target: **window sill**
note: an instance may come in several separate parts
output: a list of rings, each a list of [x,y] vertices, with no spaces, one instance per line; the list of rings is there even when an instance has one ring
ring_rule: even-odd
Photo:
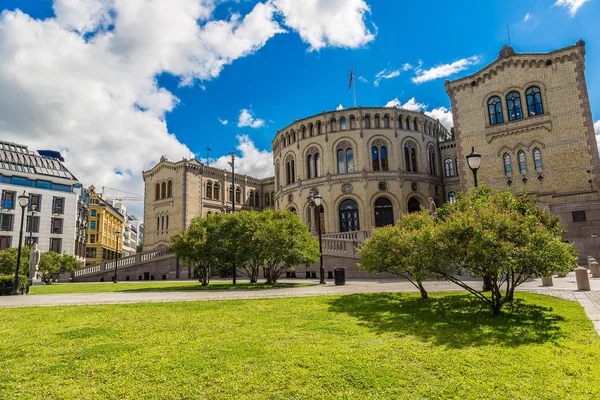
[[[552,125],[550,115],[546,113],[540,115],[528,117],[518,120],[505,122],[501,124],[491,125],[488,122],[485,129],[485,133],[488,144],[497,137],[525,132],[533,129],[544,128],[552,132]]]

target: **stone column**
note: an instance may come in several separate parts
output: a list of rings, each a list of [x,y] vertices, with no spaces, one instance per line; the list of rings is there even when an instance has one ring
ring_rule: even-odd
[[[600,278],[600,265],[598,262],[594,261],[590,263],[590,271],[591,273],[593,278]]]
[[[585,291],[590,291],[590,285],[587,268],[580,267],[576,269],[575,268],[575,272],[578,290]]]
[[[309,206],[310,214],[310,231],[312,235],[316,235],[318,233],[316,229],[316,219],[315,217],[316,207],[312,206]]]

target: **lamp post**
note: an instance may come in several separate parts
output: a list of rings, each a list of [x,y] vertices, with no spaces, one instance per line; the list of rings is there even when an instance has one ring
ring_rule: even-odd
[[[317,212],[320,210],[322,203],[322,196],[315,190],[311,192],[309,197],[310,201],[310,205],[315,208],[315,215],[318,233],[319,239],[320,264],[320,284],[325,284],[325,274],[323,262],[322,245],[322,235],[320,223],[320,212]]]
[[[29,197],[24,191],[22,195],[18,196],[18,202],[22,209],[20,227],[19,240],[18,247],[17,262],[14,281],[12,295],[19,295],[20,277],[20,272],[21,252],[23,233],[23,228],[25,213],[25,208],[29,203]]]
[[[36,210],[36,206],[35,204],[31,206],[31,219],[29,225],[29,234],[28,245],[31,246],[32,244],[32,231],[34,219],[34,217]]]
[[[118,229],[115,233],[116,240],[115,245],[115,273],[113,281],[113,283],[117,283],[118,261],[118,243],[121,232]]]
[[[235,154],[234,152],[230,152],[231,160],[228,165],[230,165],[232,170],[231,175],[231,201],[232,205],[231,209],[231,213],[235,213],[235,172],[234,168],[235,162]],[[232,284],[236,286],[236,268],[235,263],[236,262],[232,263],[232,275],[233,273]]]
[[[481,160],[482,156],[474,150],[473,146],[471,153],[466,156],[467,162],[469,167],[473,173],[474,182],[474,186],[478,188],[477,172],[481,164]],[[482,291],[491,291],[491,282],[489,278],[485,277],[483,279],[483,284]]]

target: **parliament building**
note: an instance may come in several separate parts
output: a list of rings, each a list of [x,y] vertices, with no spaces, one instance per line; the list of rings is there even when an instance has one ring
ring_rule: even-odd
[[[451,103],[454,127],[450,132],[438,121],[421,112],[393,108],[363,107],[327,112],[299,119],[277,132],[272,142],[274,177],[261,179],[235,174],[233,189],[230,171],[207,166],[194,159],[173,162],[163,157],[157,165],[143,174],[145,185],[144,217],[146,226],[145,250],[165,246],[172,235],[187,228],[194,217],[229,211],[234,202],[236,210],[261,210],[269,207],[294,212],[315,232],[317,217],[325,234],[370,230],[377,227],[395,223],[403,215],[427,206],[428,197],[438,205],[456,199],[457,193],[469,190],[475,185],[465,157],[473,148],[483,156],[477,180],[495,190],[510,190],[517,194],[525,191],[536,198],[539,204],[557,214],[566,228],[565,240],[574,242],[581,254],[599,256],[600,214],[600,163],[585,78],[585,42],[579,41],[574,45],[547,53],[518,53],[506,45],[493,62],[474,74],[444,84]],[[323,196],[323,203],[317,215],[307,199],[312,190]]]

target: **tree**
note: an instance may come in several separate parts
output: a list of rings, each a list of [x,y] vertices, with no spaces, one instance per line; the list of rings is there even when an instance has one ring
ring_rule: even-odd
[[[440,260],[433,272],[453,282],[469,291],[491,307],[494,314],[500,313],[503,305],[513,300],[515,288],[533,276],[549,276],[554,272],[565,272],[577,266],[577,252],[571,244],[563,242],[562,235],[564,231],[560,225],[559,218],[553,215],[547,210],[536,206],[534,200],[524,194],[517,197],[510,192],[493,193],[485,187],[472,190],[468,195],[459,197],[455,204],[446,204],[438,213],[439,218],[432,233],[437,246],[435,250]],[[489,297],[460,279],[458,273],[461,268],[473,276],[488,278],[492,284],[491,292]]]
[[[41,253],[38,269],[41,274],[42,279],[46,284],[50,284],[53,279],[58,279],[59,276],[64,273],[75,271],[83,266],[83,262],[77,260],[76,256],[65,254],[61,254],[51,251]]]
[[[143,251],[143,244],[138,244],[136,247],[136,253],[142,253]]]
[[[436,265],[437,257],[432,253],[433,247],[424,243],[425,239],[431,241],[431,235],[425,235],[425,227],[433,226],[433,219],[429,217],[427,209],[422,212],[406,215],[399,225],[382,227],[373,231],[371,237],[365,241],[359,250],[361,258],[359,268],[371,273],[386,272],[400,276],[406,279],[418,289],[423,299],[427,299],[429,295],[421,283],[427,275],[427,271]]]
[[[0,251],[0,275],[14,276],[17,262],[18,249],[15,247]],[[30,249],[26,246],[21,248],[20,274],[27,275],[28,271],[28,261]]]
[[[211,261],[207,259],[212,255],[209,253],[205,253],[207,246],[207,237],[206,220],[202,218],[197,218],[192,221],[190,226],[186,232],[181,232],[175,235],[171,238],[168,251],[174,254],[180,259],[191,264],[198,274],[200,282],[204,285],[208,285],[210,280],[209,265]]]

